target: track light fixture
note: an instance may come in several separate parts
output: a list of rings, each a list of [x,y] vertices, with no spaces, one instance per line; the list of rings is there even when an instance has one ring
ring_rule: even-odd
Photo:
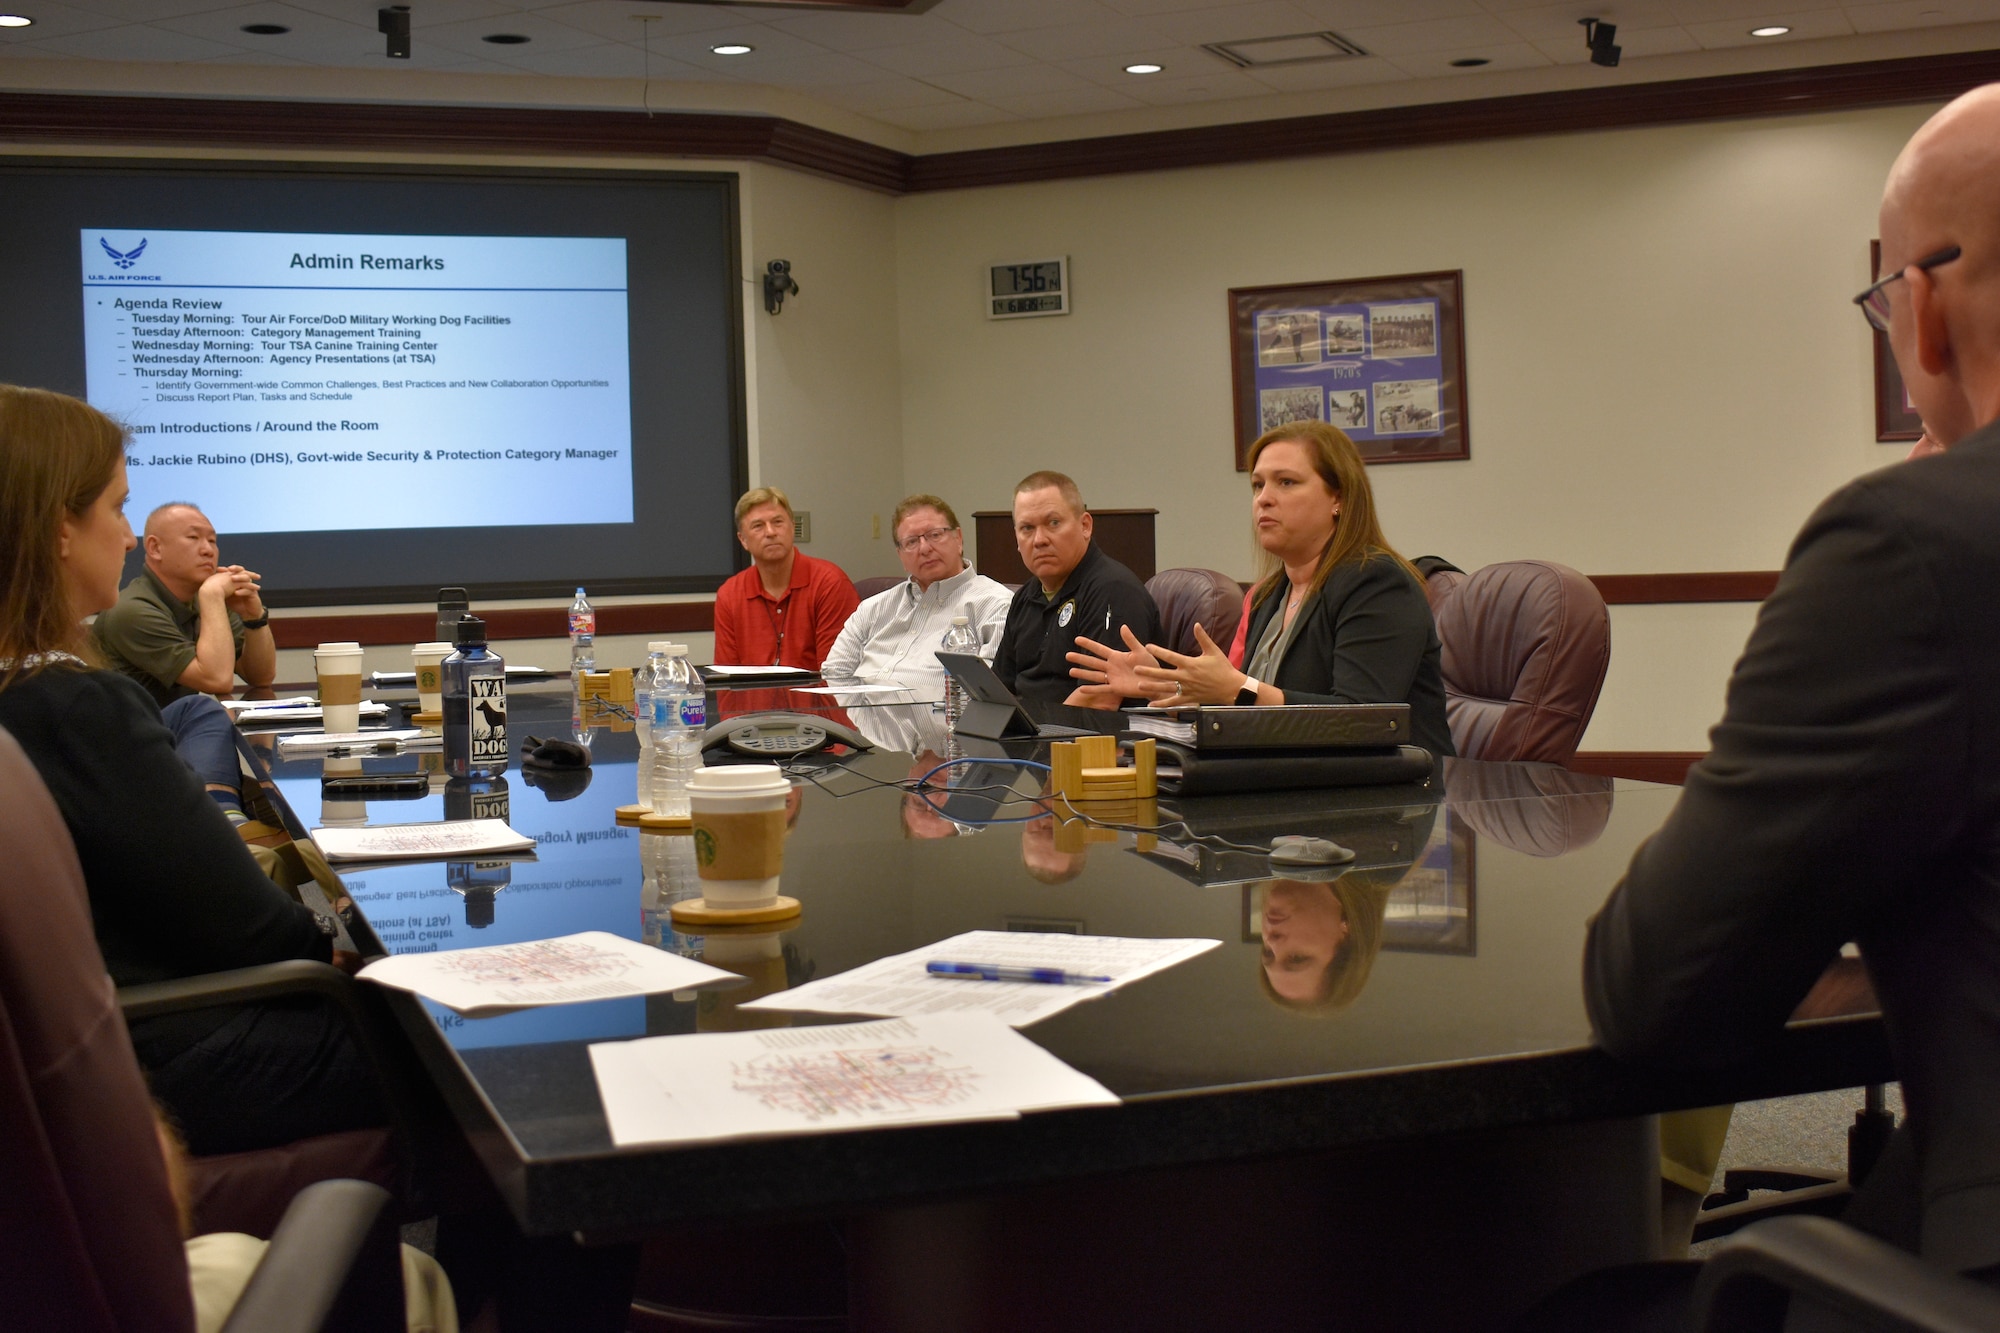
[[[409,59],[411,55],[411,18],[409,5],[392,5],[378,9],[378,29],[386,38],[386,57],[396,59]]]
[[[1586,30],[1586,41],[1591,63],[1605,67],[1615,67],[1619,65],[1622,48],[1615,44],[1616,24],[1602,22],[1593,16],[1577,20]]]

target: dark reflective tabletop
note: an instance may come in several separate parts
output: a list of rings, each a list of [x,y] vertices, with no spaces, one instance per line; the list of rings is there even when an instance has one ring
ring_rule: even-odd
[[[1598,1110],[1530,1090],[1580,1059],[1594,1059],[1579,981],[1585,927],[1641,841],[1664,821],[1678,789],[1578,775],[1552,766],[1450,761],[1430,785],[1206,798],[1115,810],[1108,821],[1164,831],[1138,832],[1046,817],[1039,773],[1009,765],[997,744],[937,776],[955,787],[926,799],[892,786],[933,770],[945,745],[939,714],[929,704],[830,704],[824,695],[773,700],[767,690],[757,702],[844,718],[885,748],[802,762],[782,885],[804,908],[789,928],[705,938],[676,932],[666,911],[674,897],[698,894],[686,839],[617,824],[614,809],[635,799],[636,740],[629,732],[595,731],[589,782],[551,782],[513,766],[493,784],[449,783],[422,799],[322,805],[318,759],[276,762],[272,775],[306,828],[337,819],[383,823],[496,814],[538,841],[536,861],[404,865],[345,873],[353,898],[390,952],[451,949],[601,929],[700,958],[746,977],[734,990],[562,1006],[469,1021],[427,1001],[435,1067],[475,1089],[520,1165],[741,1151],[801,1163],[768,1145],[612,1150],[585,1052],[589,1042],[833,1020],[740,1009],[741,1002],[974,929],[1221,939],[1221,947],[1026,1029],[1029,1037],[1129,1101],[1125,1108],[970,1128],[996,1151],[1034,1122],[1128,1117],[1127,1129],[1255,1143],[1258,1133],[1221,1125],[1255,1093],[1263,1116],[1301,1114],[1277,1094],[1299,1089],[1377,1088],[1345,1126],[1314,1125],[1306,1136],[1412,1133],[1411,1127]],[[1327,837],[1358,853],[1352,868],[1275,879],[1256,847],[1285,832]],[[665,1204],[607,1200],[608,1176],[595,1176],[547,1214],[548,1226],[668,1215]],[[569,735],[569,696],[559,688],[511,692],[514,737]],[[1531,1070],[1505,1086],[1521,1106],[1496,1110],[1499,1083],[1438,1084],[1437,1070]],[[435,767],[435,756],[387,755],[359,761],[370,772]],[[917,1143],[928,1131],[892,1130],[821,1138]],[[851,1170],[866,1144],[828,1148]],[[1155,1104],[1198,1108],[1152,1119],[1140,1109]],[[1388,1087],[1409,1088],[1406,1106],[1379,1100]]]

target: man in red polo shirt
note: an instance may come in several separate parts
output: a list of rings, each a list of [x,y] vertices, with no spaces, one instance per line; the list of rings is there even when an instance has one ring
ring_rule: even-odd
[[[734,506],[738,540],[753,560],[751,566],[728,579],[716,592],[714,662],[723,665],[781,665],[818,671],[858,600],[852,581],[837,565],[795,551],[793,513],[787,495],[774,487],[760,487],[747,492]]]

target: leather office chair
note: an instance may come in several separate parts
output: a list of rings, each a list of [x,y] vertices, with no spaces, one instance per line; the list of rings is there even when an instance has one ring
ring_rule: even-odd
[[[864,601],[906,581],[906,576],[876,576],[852,581],[859,599]]]
[[[1226,651],[1236,634],[1245,596],[1240,583],[1215,570],[1196,568],[1174,568],[1161,571],[1145,584],[1160,614],[1163,647],[1185,654],[1198,654],[1200,650],[1192,631],[1198,622],[1211,639]]]
[[[1609,616],[1602,598],[1588,579],[1569,567],[1547,561],[1525,560],[1487,565],[1450,590],[1435,609],[1450,730],[1458,753],[1465,758],[1566,763],[1574,754],[1591,717],[1608,669],[1610,650]]]
[[[0,855],[9,871],[0,882],[0,1125],[0,1178],[8,1182],[0,1211],[0,1303],[9,1329],[74,1333],[193,1329],[194,1314],[178,1220],[144,1082],[92,933],[82,874],[66,827],[38,776],[12,737],[0,730]],[[400,1265],[386,1191],[359,1181],[328,1181],[298,1196],[226,1329],[402,1328]]]
[[[1426,595],[1434,616],[1438,615],[1443,604],[1455,590],[1470,577],[1461,569],[1440,557],[1433,555],[1419,556],[1412,562],[1425,579]]]

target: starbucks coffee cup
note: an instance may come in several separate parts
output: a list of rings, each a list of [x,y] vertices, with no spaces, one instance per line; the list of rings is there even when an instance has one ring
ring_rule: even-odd
[[[770,906],[777,900],[783,858],[786,806],[790,783],[775,765],[754,764],[703,768],[690,775],[688,787],[696,864],[705,902],[710,908],[747,909]]]
[[[442,721],[442,693],[441,662],[454,651],[454,645],[442,642],[430,642],[413,645],[412,658],[416,687],[419,697],[419,721]]]
[[[333,642],[317,645],[314,655],[323,719],[323,730],[332,733],[351,733],[359,730],[361,694],[362,650],[358,642]]]

